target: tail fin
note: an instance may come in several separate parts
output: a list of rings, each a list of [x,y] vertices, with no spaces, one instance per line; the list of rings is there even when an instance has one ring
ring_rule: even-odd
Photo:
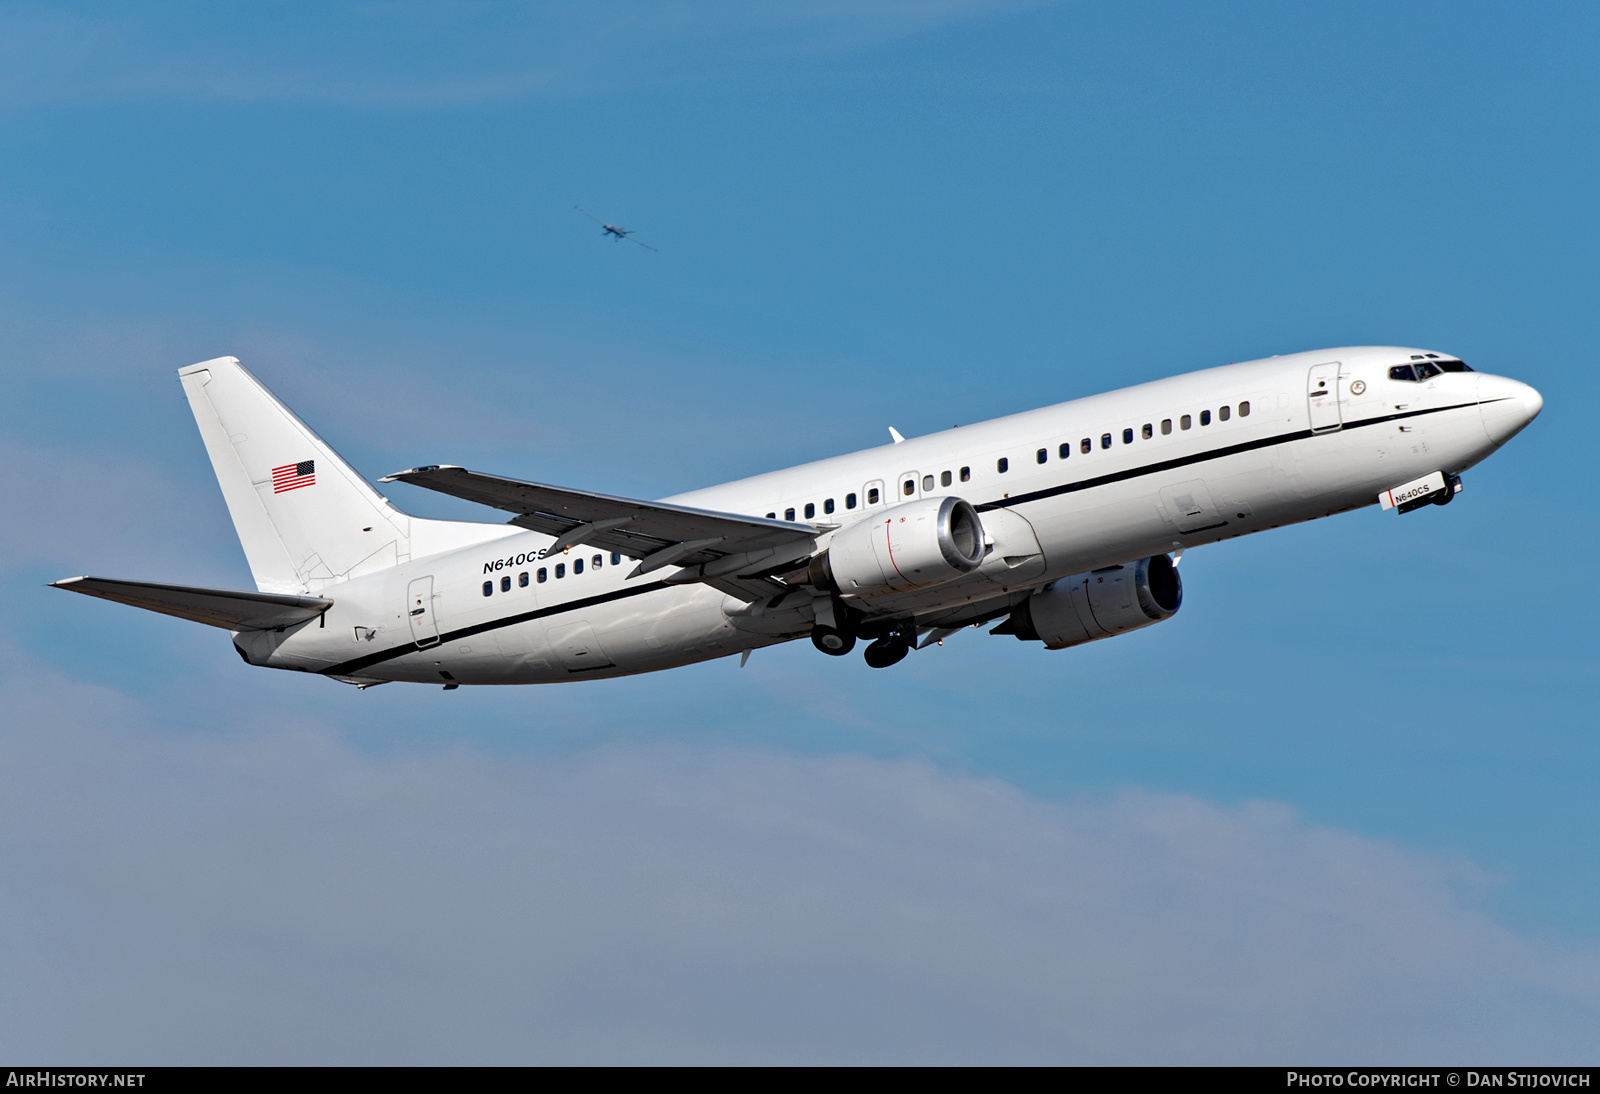
[[[278,593],[310,592],[344,579],[386,568],[416,557],[517,533],[507,526],[415,519],[392,506],[232,356],[180,368],[178,372],[259,590]]]

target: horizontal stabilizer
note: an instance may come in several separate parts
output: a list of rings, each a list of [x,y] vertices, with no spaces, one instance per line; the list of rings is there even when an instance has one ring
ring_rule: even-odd
[[[84,576],[51,583],[55,587],[231,630],[262,630],[282,628],[314,619],[332,606],[333,601],[319,597],[219,590],[140,582],[115,580]]]

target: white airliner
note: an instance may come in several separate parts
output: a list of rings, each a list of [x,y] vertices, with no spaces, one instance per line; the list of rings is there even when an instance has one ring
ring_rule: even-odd
[[[884,668],[964,627],[1001,621],[992,631],[1060,649],[1151,625],[1175,614],[1183,599],[1176,563],[1187,548],[1371,505],[1404,512],[1453,500],[1461,473],[1497,449],[1539,414],[1543,398],[1525,383],[1479,372],[1447,354],[1393,347],[1348,347],[1231,364],[934,434],[895,443],[652,502],[510,479],[442,464],[386,476],[515,514],[505,525],[409,517],[374,489],[232,357],[178,370],[259,592],[226,591],[79,576],[54,585],[227,629],[246,663],[319,674],[362,687],[393,680],[443,685],[545,683],[666,669],[808,636],[822,653],[844,655],[863,637],[867,664]]]

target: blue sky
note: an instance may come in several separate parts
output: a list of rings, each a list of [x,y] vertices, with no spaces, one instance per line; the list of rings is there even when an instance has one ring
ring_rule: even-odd
[[[1590,5],[924,3],[873,4],[7,5],[0,26],[0,446],[9,463],[0,571],[6,589],[0,777],[0,1051],[50,1061],[866,1060],[1285,1061],[1587,1058],[1600,1046],[1600,820],[1591,560],[1596,251],[1597,14]],[[796,646],[652,677],[543,689],[354,689],[243,667],[220,633],[43,588],[78,572],[247,588],[249,578],[173,370],[220,353],[237,355],[369,477],[432,461],[638,496],[659,496],[911,435],[1232,360],[1350,343],[1426,344],[1536,385],[1547,407],[1529,431],[1468,476],[1457,505],[1400,518],[1370,510],[1189,553],[1185,611],[1150,631],[1062,654],[970,631],[885,673]],[[606,243],[573,204],[635,229],[661,253]],[[496,519],[464,504],[393,486],[411,512]]]

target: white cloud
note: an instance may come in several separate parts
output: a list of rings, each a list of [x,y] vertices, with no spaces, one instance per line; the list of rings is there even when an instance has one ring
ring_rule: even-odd
[[[568,761],[493,758],[468,750],[376,757],[353,750],[336,730],[267,711],[171,714],[34,669],[15,670],[0,692],[8,716],[0,740],[0,1048],[13,1058],[147,1062],[895,1061],[1278,1062],[1574,1059],[1600,1049],[1600,963],[1595,946],[1521,938],[1472,908],[1473,871],[1347,833],[1309,826],[1278,805],[1227,806],[1140,790],[1060,805],[918,762],[685,749],[607,749]],[[211,723],[207,730],[172,730],[178,718]]]

